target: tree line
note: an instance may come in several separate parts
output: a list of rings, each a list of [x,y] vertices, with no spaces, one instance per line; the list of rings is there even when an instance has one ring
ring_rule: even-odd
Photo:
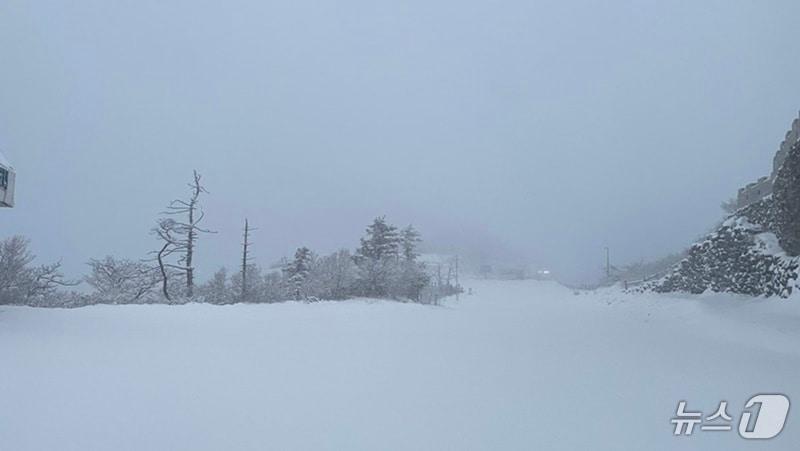
[[[203,185],[201,175],[195,171],[189,185],[189,196],[171,201],[158,219],[152,233],[158,241],[158,247],[144,260],[119,259],[111,256],[88,261],[89,273],[82,279],[93,289],[89,294],[68,289],[81,282],[68,280],[62,274],[59,263],[34,267],[28,239],[16,236],[0,242],[0,304],[73,307],[94,304],[122,304],[206,302],[216,304],[247,303],[267,303],[289,301],[341,300],[356,297],[366,297],[435,304],[441,298],[460,292],[461,288],[449,280],[434,276],[429,268],[419,260],[418,246],[421,241],[420,233],[411,225],[401,229],[387,222],[385,217],[378,217],[367,227],[358,247],[354,252],[343,249],[328,255],[319,255],[306,247],[299,247],[293,255],[267,268],[260,267],[252,258],[252,234],[254,229],[245,218],[240,263],[232,274],[223,266],[202,284],[196,281],[196,250],[201,237],[215,232],[202,227],[205,216],[201,200],[208,192]]]

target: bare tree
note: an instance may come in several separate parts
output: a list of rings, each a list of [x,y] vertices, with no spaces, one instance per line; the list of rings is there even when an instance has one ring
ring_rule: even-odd
[[[162,291],[167,299],[171,300],[168,288],[168,281],[170,274],[170,269],[176,273],[185,276],[186,297],[192,298],[194,294],[194,253],[199,234],[204,233],[215,233],[200,226],[205,216],[199,201],[201,195],[209,193],[201,183],[201,175],[194,170],[192,182],[188,185],[190,189],[190,195],[187,200],[179,199],[173,200],[162,214],[166,216],[159,219],[157,227],[152,230],[163,243],[162,249],[155,251],[162,278]],[[173,264],[167,263],[166,258],[173,255],[179,256],[177,262]],[[184,219],[174,219],[175,217]]]
[[[91,259],[88,264],[91,268],[91,274],[85,278],[86,282],[96,289],[100,301],[114,304],[123,303],[138,303],[147,300],[148,295],[152,293],[153,288],[157,285],[159,280],[154,268],[141,262],[126,260],[118,260],[108,255],[104,260]]]
[[[26,289],[26,302],[38,297],[45,297],[54,294],[58,288],[75,286],[79,285],[79,282],[67,280],[61,272],[61,261],[50,264],[40,265],[32,270],[30,279]]]
[[[349,297],[355,286],[356,279],[358,275],[358,269],[353,260],[351,253],[347,250],[340,250],[332,254],[313,260],[308,278],[308,291],[311,296],[317,297],[323,299],[345,299]]]
[[[20,286],[27,277],[30,270],[29,265],[34,261],[34,256],[29,252],[28,247],[29,241],[21,236],[14,236],[5,240],[0,243],[0,302],[4,303],[9,302],[19,295]]]
[[[248,219],[245,219],[245,223],[243,235],[243,240],[242,247],[243,245],[241,272],[241,284],[240,301],[245,302],[248,298],[249,292],[248,275],[251,271],[250,265],[252,258],[250,254],[250,248],[252,244],[250,241],[250,234],[254,229],[250,228]]]
[[[0,303],[24,303],[28,304],[37,299],[53,295],[59,287],[75,286],[79,283],[65,279],[61,271],[61,262],[33,267],[29,266],[35,258],[28,249],[29,241],[21,236],[15,236],[0,242]]]
[[[167,268],[166,258],[176,251],[177,245],[175,244],[177,240],[174,236],[174,221],[170,219],[159,219],[157,227],[152,230],[164,243],[162,247],[156,252],[156,257],[161,275],[162,293],[167,300],[172,300],[169,291],[169,272]]]

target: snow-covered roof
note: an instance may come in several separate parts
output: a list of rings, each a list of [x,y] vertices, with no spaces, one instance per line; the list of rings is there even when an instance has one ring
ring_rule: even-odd
[[[0,165],[1,165],[7,168],[10,168],[11,166],[10,164],[3,154],[1,150],[0,153]]]

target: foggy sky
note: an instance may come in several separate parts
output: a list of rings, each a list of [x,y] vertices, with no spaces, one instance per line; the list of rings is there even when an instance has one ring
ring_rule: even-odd
[[[30,237],[41,262],[61,259],[70,275],[82,274],[87,260],[108,255],[140,259],[157,246],[148,232],[168,201],[184,194],[193,168],[201,172],[211,194],[206,198],[207,226],[219,232],[201,239],[198,258],[202,279],[218,266],[236,267],[243,217],[257,226],[255,253],[260,264],[267,264],[305,244],[319,252],[355,247],[366,223],[379,214],[400,225],[414,223],[433,246],[511,249],[529,262],[549,267],[569,281],[593,277],[603,262],[603,247],[610,246],[615,264],[659,256],[686,247],[724,215],[718,206],[742,185],[770,172],[773,154],[800,107],[800,59],[796,58],[798,2],[717,1],[713,2],[415,1],[104,1],[61,2],[6,0],[0,3],[0,147],[18,171],[17,209],[0,211],[0,239],[17,233]]]

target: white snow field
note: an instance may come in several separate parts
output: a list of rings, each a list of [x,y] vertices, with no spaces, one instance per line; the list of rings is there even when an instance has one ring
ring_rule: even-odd
[[[712,415],[724,399],[737,425],[746,400],[758,393],[784,393],[800,404],[800,299],[770,300],[723,296],[677,297],[615,294],[611,291],[579,294],[550,282],[467,281],[476,294],[436,307],[376,301],[289,303],[273,305],[99,306],[71,310],[0,307],[0,451],[50,450],[534,450],[800,450],[800,412],[791,410],[784,432],[775,439],[759,442],[745,441],[735,432],[696,432],[690,437],[674,437],[671,421],[680,400],[688,401],[688,409]]]

